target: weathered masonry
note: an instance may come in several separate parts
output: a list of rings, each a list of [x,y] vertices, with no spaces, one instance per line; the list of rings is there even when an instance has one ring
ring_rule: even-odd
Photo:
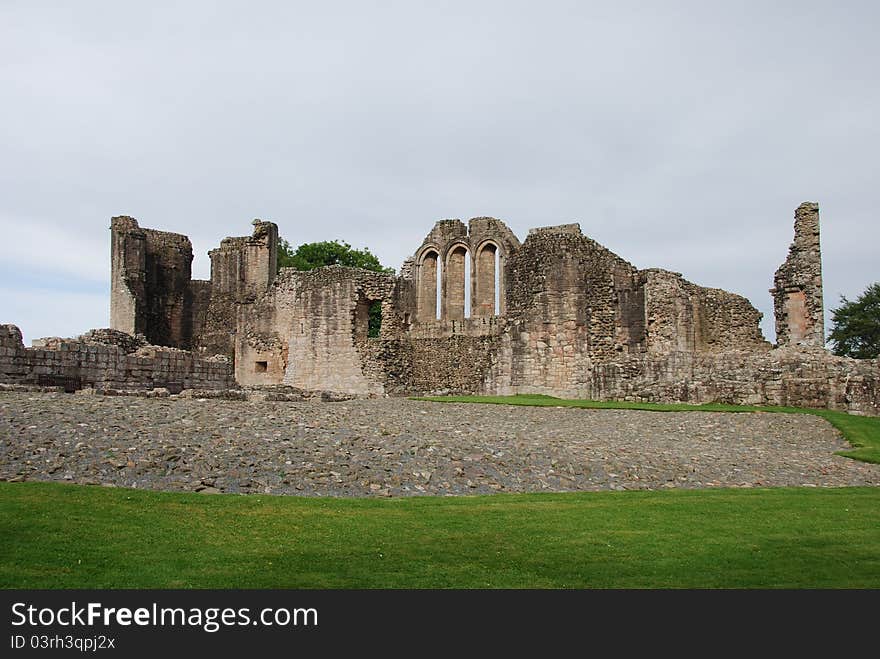
[[[795,238],[786,261],[776,272],[774,280],[775,288],[770,291],[773,295],[777,337],[780,344],[824,347],[824,314],[818,203],[804,203],[795,212]]]
[[[162,389],[175,394],[183,390],[228,389],[235,386],[231,362],[225,357],[204,358],[186,350],[149,345],[143,338],[113,330],[95,330],[75,339],[48,338],[35,341],[33,347],[27,348],[23,345],[21,332],[15,325],[0,325],[0,381],[4,384],[51,387],[60,387],[69,392],[83,389],[110,390],[141,390]]]
[[[795,212],[795,236],[785,263],[775,273],[773,294],[778,344],[771,347],[759,329],[761,314],[742,296],[690,283],[679,274],[656,268],[641,270],[584,235],[577,223],[533,229],[522,243],[500,219],[440,220],[396,275],[331,266],[306,273],[277,266],[278,229],[274,223],[255,220],[250,236],[227,238],[211,254],[211,280],[191,280],[192,245],[186,236],[143,228],[131,217],[115,217],[111,227],[111,332],[84,337],[51,355],[52,345],[25,349],[10,325],[0,348],[0,381],[25,383],[57,373],[73,379],[81,369],[91,386],[105,381],[135,389],[154,386],[217,388],[236,386],[288,385],[303,390],[365,396],[442,392],[499,394],[536,393],[579,398],[801,405],[880,415],[880,366],[877,361],[836,358],[824,349],[822,278],[818,205],[804,202]],[[378,338],[367,335],[371,306],[381,306],[382,323]]]
[[[396,395],[427,392],[540,393],[570,397],[808,405],[880,414],[878,362],[834,358],[824,350],[822,282],[818,205],[804,202],[795,212],[795,237],[787,260],[775,274],[773,293],[779,346],[770,346],[759,330],[761,315],[746,298],[722,290],[702,287],[664,269],[639,269],[584,235],[577,223],[533,229],[522,243],[500,219],[440,220],[396,276],[336,267],[307,272],[276,268],[277,227],[256,219],[252,236],[226,239],[211,255],[211,281],[190,281],[191,245],[185,236],[143,229],[130,217],[112,219],[112,326],[118,330],[143,334],[151,343],[226,355],[234,361],[235,377],[240,385],[286,384],[307,390],[324,390],[357,395]],[[380,303],[383,320],[378,338],[367,337],[369,307]]]

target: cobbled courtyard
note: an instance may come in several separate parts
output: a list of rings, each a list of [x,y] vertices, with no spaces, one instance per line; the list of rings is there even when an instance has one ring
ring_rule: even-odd
[[[354,400],[342,402],[261,402],[11,393],[0,394],[0,479],[55,481],[161,490],[335,496],[463,495],[499,492],[547,492],[670,488],[880,485],[880,467],[833,455],[848,446],[832,425],[813,415],[756,413],[661,412],[432,403],[400,399]]]

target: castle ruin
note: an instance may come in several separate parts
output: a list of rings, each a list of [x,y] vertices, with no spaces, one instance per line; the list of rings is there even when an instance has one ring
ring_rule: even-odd
[[[804,202],[795,212],[795,236],[787,260],[775,273],[773,295],[778,345],[767,343],[758,326],[763,315],[743,296],[691,283],[680,274],[656,268],[641,270],[588,237],[574,224],[532,229],[523,243],[500,219],[439,220],[397,275],[333,266],[306,272],[277,267],[278,228],[272,223],[255,219],[251,236],[227,238],[211,253],[211,280],[191,280],[192,245],[186,236],[143,228],[130,216],[111,219],[111,327],[121,333],[140,336],[155,350],[188,351],[190,373],[210,373],[199,382],[208,388],[228,386],[232,378],[239,387],[285,385],[302,390],[365,396],[453,393],[504,394],[537,393],[563,397],[669,402],[715,402],[823,407],[880,415],[880,367],[877,360],[853,360],[832,356],[825,350],[818,204]],[[381,305],[381,326],[377,337],[368,336],[369,309]],[[23,349],[7,336],[6,361],[20,360]],[[139,371],[151,385],[164,386],[145,365]],[[224,376],[215,365],[225,357],[231,371]],[[19,367],[19,381],[27,380],[27,368]]]

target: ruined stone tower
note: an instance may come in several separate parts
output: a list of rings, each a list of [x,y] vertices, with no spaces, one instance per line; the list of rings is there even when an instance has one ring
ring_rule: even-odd
[[[191,280],[192,244],[184,235],[140,227],[136,219],[126,216],[111,218],[111,328],[131,334],[143,334],[151,344],[184,349],[199,349],[208,354],[234,355],[234,336],[237,330],[236,315],[241,307],[251,304],[268,289],[276,276],[278,229],[274,223],[254,219],[252,236],[224,238],[219,248],[211,251],[211,281]]]
[[[824,346],[824,312],[818,203],[804,202],[795,211],[795,236],[785,263],[775,272],[774,288],[769,291],[773,294],[777,340],[778,346]]]
[[[192,318],[190,298],[191,265],[193,258],[192,246],[188,237],[180,234],[141,228],[135,219],[126,215],[111,218],[111,327],[132,334],[143,334],[154,345],[190,348],[192,336]]]

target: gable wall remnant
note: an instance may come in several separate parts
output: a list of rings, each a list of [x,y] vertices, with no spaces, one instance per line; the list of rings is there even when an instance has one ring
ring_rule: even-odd
[[[825,345],[824,326],[824,309],[818,203],[804,202],[795,211],[795,236],[785,263],[775,272],[774,287],[770,292],[773,296],[776,326],[777,342],[780,346],[800,345],[821,347]]]
[[[647,329],[646,335],[648,351],[654,353],[665,353],[678,351],[715,352],[740,349],[766,350],[771,348],[758,327],[763,315],[744,297],[718,289],[698,286],[684,279],[681,274],[658,269],[643,270]]]
[[[507,283],[505,273],[507,261],[520,247],[519,241],[510,229],[499,219],[488,217],[477,217],[469,220],[467,226],[459,219],[442,220],[437,222],[416,252],[412,260],[413,268],[411,276],[414,287],[415,298],[412,302],[411,316],[416,323],[453,322],[461,323],[472,318],[486,318],[505,314]],[[469,288],[466,292],[466,271],[470,273]]]

